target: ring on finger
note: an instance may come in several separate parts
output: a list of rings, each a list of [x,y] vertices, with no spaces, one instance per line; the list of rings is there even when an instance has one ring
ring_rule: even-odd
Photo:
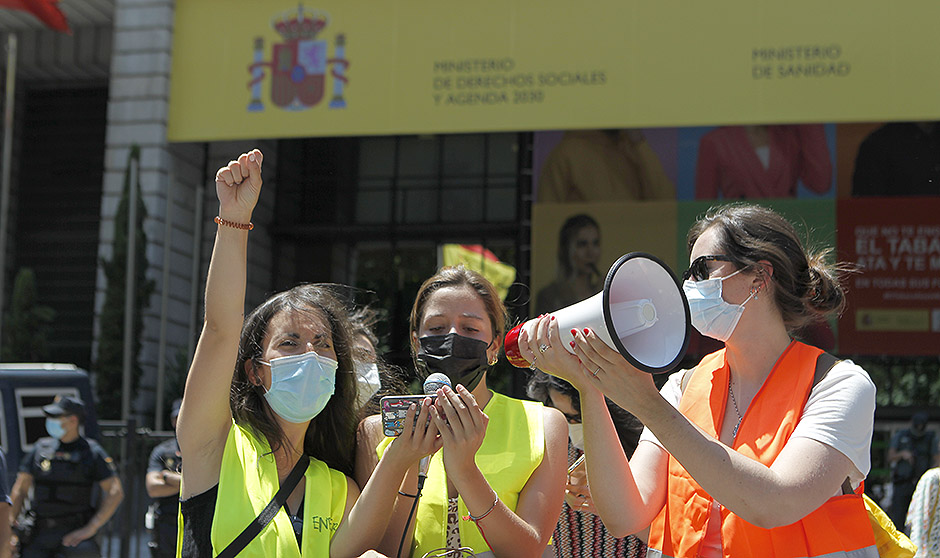
[[[597,376],[600,370],[600,366],[599,366],[592,372],[592,376],[595,378],[597,378]]]
[[[544,344],[540,344],[538,348],[541,353],[545,353],[550,347],[548,345]]]

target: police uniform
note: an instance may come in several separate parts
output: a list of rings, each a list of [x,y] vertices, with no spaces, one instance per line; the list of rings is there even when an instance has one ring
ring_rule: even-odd
[[[154,524],[151,543],[149,543],[153,558],[175,557],[176,553],[178,511],[179,507],[179,494],[154,499]],[[149,459],[147,472],[160,472],[167,470],[177,473],[181,471],[181,461],[179,445],[177,439],[173,438],[162,442],[153,449]]]
[[[66,548],[61,545],[62,539],[65,535],[85,526],[96,512],[92,504],[93,488],[100,482],[117,474],[113,461],[96,441],[79,436],[76,440],[67,443],[51,437],[42,438],[35,443],[31,452],[25,455],[19,470],[32,476],[34,495],[32,499],[28,519],[32,524],[32,534],[27,541],[23,541],[20,556],[26,558],[54,556],[58,554],[70,557],[87,556],[100,556],[100,550],[94,538],[83,541],[78,546]]]

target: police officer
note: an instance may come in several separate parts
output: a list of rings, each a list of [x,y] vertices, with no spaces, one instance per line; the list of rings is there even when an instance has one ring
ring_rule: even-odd
[[[938,444],[935,432],[926,429],[929,417],[926,412],[919,412],[912,415],[910,428],[902,429],[894,434],[889,444],[888,460],[892,468],[892,500],[888,515],[899,529],[904,530],[908,509],[917,483],[922,475],[930,468],[938,465]]]
[[[83,438],[78,431],[84,419],[84,406],[81,401],[67,396],[57,396],[52,404],[42,407],[46,418],[46,429],[52,438],[42,438],[35,443],[33,450],[24,457],[12,492],[14,504],[10,514],[15,522],[29,489],[35,488],[28,518],[32,521],[32,533],[21,542],[20,558],[85,557],[100,556],[100,550],[94,536],[113,514],[123,499],[123,490],[112,460],[96,441]],[[101,488],[101,502],[96,511],[92,504],[92,492],[96,482]]]
[[[146,478],[146,487],[148,495],[155,500],[152,509],[154,520],[151,540],[149,544],[153,558],[172,558],[176,556],[177,531],[177,521],[181,475],[181,461],[179,444],[175,437],[161,443],[155,447],[150,455]],[[171,425],[175,430],[182,399],[177,399],[172,404],[170,416]]]

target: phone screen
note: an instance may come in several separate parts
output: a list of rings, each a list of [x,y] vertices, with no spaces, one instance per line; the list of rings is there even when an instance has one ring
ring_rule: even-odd
[[[384,434],[391,437],[398,436],[403,432],[405,419],[409,408],[413,402],[418,407],[427,395],[412,395],[410,396],[388,396],[381,398],[380,403]],[[415,422],[417,419],[417,412],[415,416]]]

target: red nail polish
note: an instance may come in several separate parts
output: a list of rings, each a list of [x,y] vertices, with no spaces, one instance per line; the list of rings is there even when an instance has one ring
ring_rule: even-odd
[[[554,321],[555,320],[555,316],[553,314],[550,319],[552,320],[550,321]]]
[[[574,341],[570,341],[569,343],[572,348],[575,348],[575,343]]]
[[[584,327],[583,332],[584,335],[588,335],[589,333],[589,329]]]
[[[573,328],[573,329],[570,330],[572,336],[575,336],[577,334],[577,330]]]

